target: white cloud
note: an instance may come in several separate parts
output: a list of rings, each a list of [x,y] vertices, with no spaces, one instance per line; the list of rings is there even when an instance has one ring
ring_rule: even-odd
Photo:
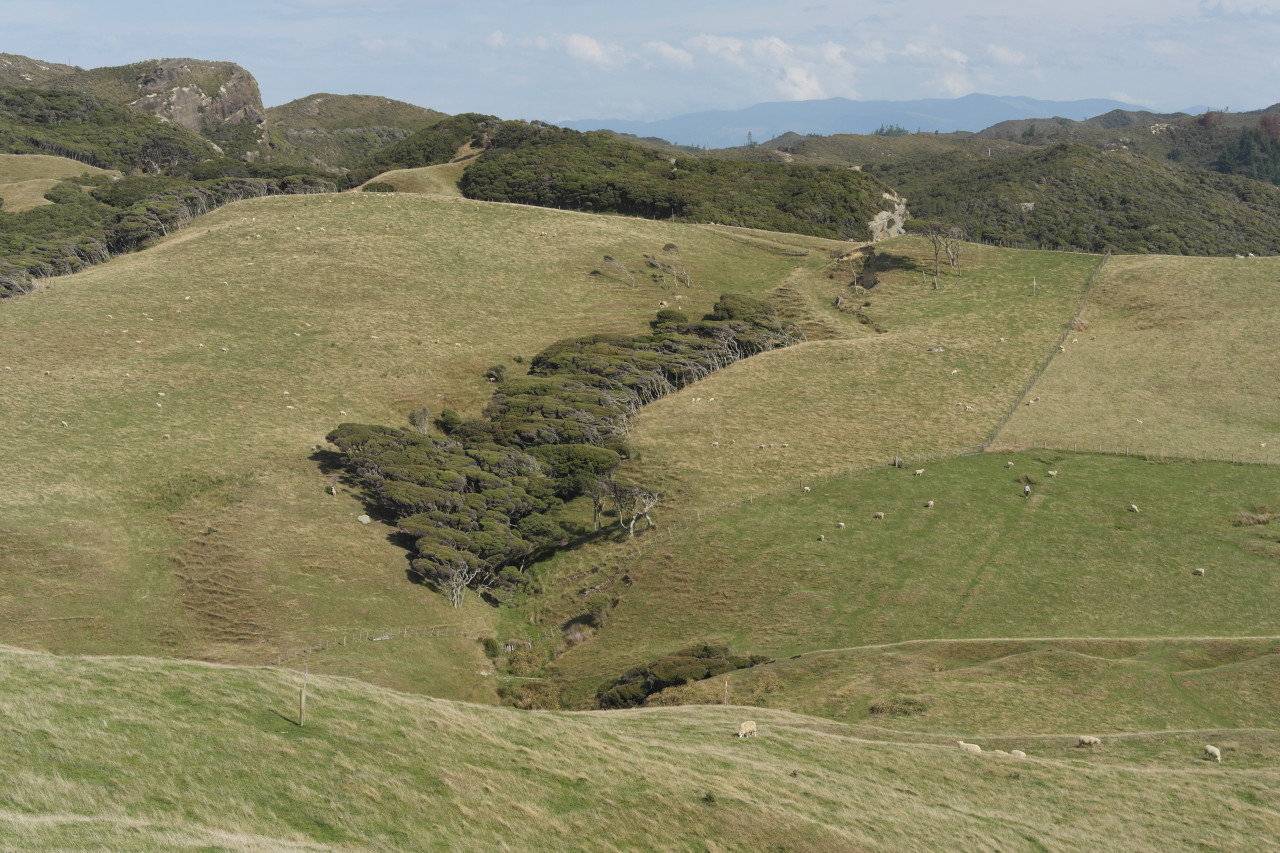
[[[689,39],[686,43],[690,48],[704,53],[714,58],[738,67],[743,67],[747,64],[743,52],[744,41],[735,38],[706,35],[700,35]]]
[[[827,94],[822,84],[810,70],[793,66],[783,70],[782,77],[777,84],[780,93],[790,100],[811,100],[827,98]]]
[[[1021,66],[1027,64],[1027,56],[1020,50],[990,43],[985,49],[985,53],[995,64],[1005,66]]]
[[[587,35],[575,33],[563,38],[564,48],[569,56],[583,62],[609,67],[619,64],[624,58],[622,49],[614,45],[607,45]]]
[[[687,69],[691,69],[695,67],[693,56],[687,51],[664,42],[649,42],[644,45],[644,49],[655,56],[664,63]]]
[[[507,42],[505,34],[499,30],[495,30],[486,37],[485,43],[492,48],[502,48]]]

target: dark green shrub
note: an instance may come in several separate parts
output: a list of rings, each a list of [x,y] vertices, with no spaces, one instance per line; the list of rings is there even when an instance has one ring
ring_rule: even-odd
[[[361,188],[363,192],[396,193],[395,186],[387,182],[378,181],[374,181],[366,184]]]
[[[463,423],[463,419],[456,411],[447,408],[442,410],[439,416],[436,420],[436,425],[446,434],[450,434],[459,426]]]

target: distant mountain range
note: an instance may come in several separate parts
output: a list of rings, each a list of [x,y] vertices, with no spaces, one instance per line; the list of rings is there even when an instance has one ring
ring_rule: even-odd
[[[605,129],[641,137],[657,137],[675,144],[717,148],[741,146],[751,141],[763,142],[789,132],[804,134],[869,134],[884,126],[898,126],[912,132],[977,131],[1008,120],[1057,117],[1081,120],[1116,110],[1136,111],[1144,107],[1107,99],[1056,101],[974,94],[954,99],[925,99],[910,101],[857,101],[841,98],[818,100],[762,103],[738,110],[715,110],[691,113],[659,121],[632,121],[620,119],[586,119],[560,123],[564,126],[583,131]]]

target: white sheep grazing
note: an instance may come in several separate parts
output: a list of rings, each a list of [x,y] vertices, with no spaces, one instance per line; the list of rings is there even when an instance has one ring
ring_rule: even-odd
[[[811,492],[811,487],[806,485],[802,487],[802,491],[807,494]]]
[[[745,721],[738,726],[737,737],[742,738],[752,737],[757,735],[757,724],[753,721]]]
[[[1012,750],[1010,753],[1011,756],[1016,758],[1023,759],[1027,757],[1025,752],[1018,750]]]
[[[1211,759],[1217,762],[1221,763],[1221,752],[1218,747],[1211,745],[1206,745],[1204,748],[1204,756],[1205,760]]]
[[[1047,472],[1047,476],[1051,477],[1055,477],[1059,474],[1057,470],[1051,470]]]
[[[981,754],[982,750],[979,745],[971,743],[967,743],[961,740],[957,742],[957,746],[966,752],[973,754]]]
[[[934,501],[930,500],[925,503],[924,507],[930,509],[934,508]]]
[[[846,525],[844,522],[838,522],[836,525],[837,529],[845,529]]]
[[[872,515],[873,519],[884,520],[885,516],[884,512],[876,512]]]
[[[1134,504],[1130,504],[1127,510],[1135,514],[1140,512],[1140,509]]]
[[[1197,567],[1192,570],[1193,576],[1205,576],[1205,568],[1201,567]]]
[[[917,477],[921,476],[925,473],[925,469],[916,469],[912,475]]]
[[[1102,742],[1100,738],[1093,736],[1080,736],[1077,747],[1090,748],[1101,745]]]
[[[824,542],[825,540],[825,535],[821,534],[817,537],[819,542]]]
[[[1007,461],[1004,467],[1007,469],[1011,468],[1015,465],[1013,461]]]

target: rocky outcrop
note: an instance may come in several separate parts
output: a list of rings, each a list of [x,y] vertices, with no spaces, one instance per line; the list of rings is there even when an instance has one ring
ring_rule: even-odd
[[[256,143],[265,150],[268,146],[266,117],[256,79],[247,71],[234,63],[201,61],[186,59],[165,59],[124,67],[137,70],[133,81],[138,95],[131,105],[218,141],[226,138],[228,126],[251,125]],[[230,151],[239,157],[246,152]]]
[[[879,241],[903,234],[905,230],[905,225],[908,215],[906,200],[894,192],[886,191],[882,196],[892,209],[883,210],[875,216],[869,224],[873,241]]]

